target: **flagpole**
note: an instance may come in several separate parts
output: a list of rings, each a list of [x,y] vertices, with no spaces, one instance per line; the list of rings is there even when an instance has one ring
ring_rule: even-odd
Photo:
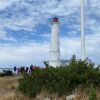
[[[84,60],[85,60],[85,38],[84,25],[84,0],[81,0],[81,59]]]

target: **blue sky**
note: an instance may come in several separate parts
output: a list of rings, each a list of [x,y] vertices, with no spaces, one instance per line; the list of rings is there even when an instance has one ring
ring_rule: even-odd
[[[80,29],[80,0],[0,0],[0,67],[13,67],[14,65],[19,66],[23,65],[28,66],[32,64],[40,66],[44,66],[43,63],[44,60],[48,60],[49,58],[50,41],[51,25],[51,19],[55,16],[59,18],[60,22],[60,43],[61,59],[67,59],[71,58],[72,54],[76,54],[77,58],[80,59],[81,57]],[[86,44],[86,56],[90,58],[96,65],[100,63],[99,61],[100,57],[100,0],[85,0],[85,24]]]

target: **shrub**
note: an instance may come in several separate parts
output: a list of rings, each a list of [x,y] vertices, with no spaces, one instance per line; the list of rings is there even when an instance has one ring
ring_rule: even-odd
[[[89,100],[97,100],[96,90],[94,86],[93,85],[92,83],[89,88]]]
[[[68,94],[68,93],[73,91],[76,87],[80,85],[84,87],[88,87],[88,85],[93,84],[93,86],[99,86],[100,82],[100,70],[97,66],[97,68],[95,68],[93,63],[90,63],[86,61],[76,61],[75,57],[73,57],[70,62],[69,65],[64,66],[66,67],[61,66],[56,68],[51,67],[47,67],[44,69],[35,68],[35,70],[30,74],[32,75],[30,75],[26,73],[23,74],[23,78],[19,80],[19,86],[18,88],[22,93],[31,97],[35,97],[38,94],[43,90],[47,90],[50,93],[58,93],[59,96],[65,95]]]

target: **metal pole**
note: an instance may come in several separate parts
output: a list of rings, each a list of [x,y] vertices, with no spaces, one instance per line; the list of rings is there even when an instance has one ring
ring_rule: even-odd
[[[85,39],[84,26],[84,0],[81,0],[81,56],[82,58],[80,59],[85,60]]]

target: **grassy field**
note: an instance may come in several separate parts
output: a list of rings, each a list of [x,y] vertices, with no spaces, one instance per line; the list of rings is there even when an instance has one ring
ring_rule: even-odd
[[[22,77],[16,76],[12,77],[0,77],[0,100],[45,100],[42,98],[50,97],[48,98],[53,98],[50,100],[66,100],[66,96],[61,97],[63,98],[59,98],[58,99],[57,94],[51,95],[46,92],[41,92],[41,94],[37,95],[37,98],[36,99],[32,99],[25,96],[20,93],[17,92],[18,80],[18,79]],[[88,97],[84,91],[80,92],[79,89],[75,89],[77,90],[72,93],[77,96],[75,98],[74,100],[88,100]],[[98,89],[97,92],[98,96],[98,100],[100,100],[100,89]]]
[[[14,77],[16,76],[12,77],[0,77],[0,100],[31,100],[29,98],[24,96],[21,94],[17,92],[18,80],[20,77]]]

